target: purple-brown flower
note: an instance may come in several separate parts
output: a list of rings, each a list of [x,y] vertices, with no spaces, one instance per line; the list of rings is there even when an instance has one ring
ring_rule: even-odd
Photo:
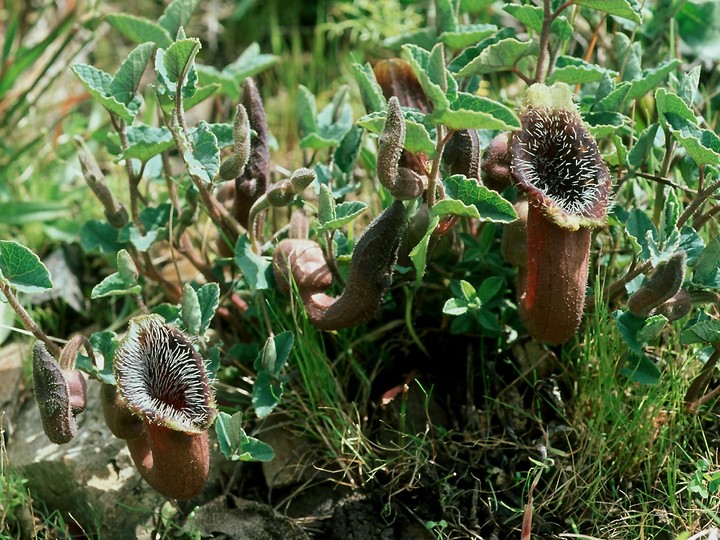
[[[185,335],[177,329],[167,325],[159,315],[142,315],[130,320],[128,331],[115,352],[114,366],[119,398],[107,402],[108,407],[123,407],[143,421],[143,427],[138,436],[126,439],[131,455],[143,478],[153,487],[165,495],[176,498],[190,498],[203,490],[209,471],[209,448],[207,430],[214,420],[217,413],[204,362]],[[118,417],[106,411],[106,417]]]
[[[510,144],[510,171],[517,185],[528,196],[527,241],[527,268],[521,270],[520,283],[525,285],[519,290],[520,314],[531,335],[538,340],[557,344],[567,342],[575,333],[582,317],[587,280],[591,229],[605,224],[611,183],[610,176],[594,141],[573,103],[570,87],[563,83],[557,83],[550,87],[535,83],[528,90],[520,111],[522,129],[512,134]]]

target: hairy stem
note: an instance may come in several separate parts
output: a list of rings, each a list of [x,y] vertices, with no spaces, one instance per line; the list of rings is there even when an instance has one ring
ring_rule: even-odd
[[[10,286],[0,280],[0,290],[4,295],[10,305],[21,320],[23,326],[35,336],[39,340],[43,342],[54,357],[59,358],[62,351],[60,347],[55,343],[40,329],[17,299],[14,292]]]
[[[543,24],[540,38],[540,42],[537,63],[535,78],[535,82],[543,83],[544,82],[546,70],[545,66],[551,27],[554,17],[551,8],[551,0],[543,0]]]

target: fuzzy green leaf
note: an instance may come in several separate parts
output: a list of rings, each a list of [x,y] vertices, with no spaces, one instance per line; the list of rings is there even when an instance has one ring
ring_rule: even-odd
[[[538,6],[509,4],[502,8],[508,13],[517,19],[527,27],[538,33],[542,31],[544,15],[543,8]],[[559,16],[551,23],[551,32],[563,41],[570,39],[573,33],[573,29],[565,16]]]
[[[647,260],[650,256],[649,242],[657,242],[657,231],[651,219],[641,209],[634,208],[630,213],[626,222],[626,231],[631,236],[634,241],[633,243],[640,249],[640,259]]]
[[[201,308],[196,290],[188,283],[183,288],[183,293],[181,301],[181,313],[184,329],[191,335],[199,335],[201,326]]]
[[[555,69],[548,80],[548,84],[559,81],[574,85],[600,81],[607,74],[612,77],[617,77],[617,72],[606,69],[598,65],[587,62],[581,59],[569,56],[559,56],[555,63]]]
[[[416,270],[416,285],[420,284],[425,271],[428,247],[430,238],[433,232],[439,223],[439,218],[436,216],[429,221],[428,228],[423,237],[417,245],[412,250],[409,255],[413,263]]]
[[[14,241],[0,240],[0,280],[18,291],[26,293],[38,293],[53,287],[49,271],[39,258],[28,248]]]
[[[313,133],[317,132],[317,109],[315,97],[309,89],[303,85],[298,85],[299,90],[297,111],[300,136],[305,137]]]
[[[117,272],[108,276],[101,282],[94,287],[91,292],[91,298],[93,299],[110,296],[115,296],[135,294],[139,294],[142,290],[140,285],[134,280],[128,280],[123,277]]]
[[[227,413],[220,411],[215,422],[215,427],[218,443],[218,447],[226,458],[232,461],[267,462],[272,460],[275,456],[274,452],[271,446],[253,437],[249,437],[242,428],[242,412],[236,412],[232,416]]]
[[[627,119],[621,113],[605,111],[606,112],[593,112],[582,114],[583,118],[587,124],[593,137],[599,139],[615,133],[626,123]]]
[[[335,207],[335,202],[330,188],[325,184],[321,184],[320,188],[318,204],[318,219],[321,226],[323,226],[336,218]]]
[[[673,113],[666,113],[664,116],[670,130],[676,140],[678,140],[688,154],[699,166],[714,165],[720,164],[720,138],[713,131],[700,128],[693,123]]]
[[[242,235],[238,240],[234,252],[234,258],[235,262],[242,272],[245,280],[251,290],[261,290],[270,288],[267,275],[271,265],[268,261],[254,252],[246,235]]]
[[[459,92],[457,98],[451,105],[450,109],[433,112],[427,121],[441,123],[453,130],[469,129],[514,130],[520,129],[520,121],[511,108],[488,98],[467,93]]]
[[[637,23],[642,23],[641,11],[636,0],[574,0],[575,4],[583,6],[630,20]]]
[[[446,31],[441,34],[440,38],[447,47],[454,50],[459,50],[474,45],[491,35],[497,31],[497,26],[493,24],[473,24],[458,26],[456,30],[452,31]]]
[[[222,73],[236,81],[239,87],[246,78],[251,77],[261,72],[279,62],[279,57],[274,55],[261,53],[260,47],[258,43],[254,42],[249,45],[237,59],[223,68]]]
[[[172,36],[176,35],[179,29],[187,24],[192,14],[200,2],[200,0],[173,0],[166,8],[163,14],[158,21],[158,24]]]
[[[457,2],[452,0],[435,0],[437,25],[438,34],[445,32],[455,32],[457,29]]]
[[[194,94],[191,96],[183,100],[183,106],[186,111],[192,108],[212,96],[221,89],[221,84],[217,83],[211,83],[198,86]],[[164,113],[169,114],[175,106],[174,100],[165,94],[157,96],[159,97],[160,105]],[[198,67],[196,66],[196,71]]]
[[[447,315],[455,316],[459,316],[465,314],[468,310],[467,301],[463,299],[453,298],[449,298],[445,303],[442,309],[442,312]]]
[[[192,148],[186,151],[184,157],[190,174],[200,178],[206,183],[211,183],[219,171],[220,165],[220,151],[217,137],[211,130],[209,124],[201,120],[200,126],[193,133],[193,141]]]
[[[677,69],[680,64],[680,60],[675,59],[665,62],[654,68],[643,70],[641,78],[631,81],[631,86],[626,97],[626,101],[631,101],[639,98],[658,87],[659,84],[666,79],[669,74]]]
[[[636,316],[628,311],[617,311],[613,313],[619,333],[632,352],[638,355],[643,355],[643,344],[637,339],[637,335],[640,331],[645,323],[645,318]]]
[[[435,144],[429,132],[420,119],[425,117],[421,113],[405,110],[403,110],[403,114],[406,128],[406,136],[404,148],[410,152],[419,152],[433,155],[435,148]],[[385,110],[369,114],[357,120],[356,124],[367,129],[371,132],[377,134],[381,134],[385,124],[386,114]]]
[[[685,329],[680,336],[680,342],[683,344],[708,343],[715,343],[720,342],[720,321],[716,320],[703,320]]]
[[[403,58],[409,62],[414,73],[418,79],[427,97],[433,104],[436,110],[443,110],[449,108],[450,104],[447,94],[449,80],[446,78],[450,75],[445,74],[445,87],[443,87],[443,81],[433,69],[434,63],[431,66],[431,56],[434,54],[425,50],[415,45],[407,44],[402,47],[402,52]],[[433,47],[433,52],[440,50],[439,46]]]
[[[491,190],[484,186],[479,185],[475,180],[468,179],[463,175],[454,175],[444,180],[445,189],[448,195],[463,202],[468,205],[474,205],[477,209],[479,213],[479,219],[482,221],[490,221],[498,223],[509,223],[517,220],[518,216],[512,204],[495,191]]]
[[[698,88],[701,71],[701,66],[698,65],[693,68],[687,73],[683,75],[679,83],[678,94],[683,101],[689,106],[692,106]]]
[[[353,125],[352,112],[352,108],[343,96],[344,94],[339,94],[340,102],[336,102],[336,100],[326,106],[317,116],[314,131],[307,133],[300,142],[302,148],[320,149],[338,146],[341,141]],[[309,104],[311,113],[314,105],[314,96],[313,99]],[[302,115],[308,115],[305,111]],[[312,126],[306,126],[308,129]],[[305,119],[309,120],[309,116]]]
[[[214,317],[219,304],[220,290],[218,283],[208,283],[197,289],[197,296],[200,308],[200,327],[197,335],[204,335]]]
[[[171,132],[166,126],[158,127],[141,124],[127,127],[128,147],[120,154],[124,158],[135,158],[145,162],[154,156],[174,147],[175,143]]]
[[[111,94],[111,89],[113,78],[107,73],[90,65],[82,64],[75,64],[70,67],[74,73],[90,93],[93,98],[110,112],[129,122],[133,120],[134,111],[130,110],[124,103],[122,103]]]
[[[105,20],[123,35],[135,43],[140,44],[146,42],[151,42],[162,48],[169,47],[173,40],[172,36],[161,26],[147,19],[123,13],[107,14]]]
[[[118,240],[118,230],[105,221],[95,220],[89,220],[83,224],[80,230],[80,243],[82,248],[86,253],[98,250],[102,253],[116,253],[120,249],[122,245]]]
[[[515,38],[505,38],[487,47],[476,57],[461,69],[457,72],[459,77],[466,77],[478,74],[484,74],[508,70],[515,66],[519,60],[527,56],[536,55],[538,48],[537,44],[533,40],[525,41],[520,41]]]
[[[461,201],[462,200],[446,198],[439,201],[433,206],[430,212],[430,218],[439,217],[443,217],[449,215],[453,215],[463,217],[468,217],[476,219],[480,219],[480,216],[477,208],[472,204],[468,205]]]
[[[137,46],[125,59],[116,73],[109,87],[109,93],[120,102],[128,105],[136,95],[137,89],[148,62],[155,46],[152,42],[146,42]]]
[[[381,88],[377,82],[372,67],[368,64],[363,64],[353,63],[352,70],[357,84],[359,88],[362,101],[367,114],[386,110],[387,103]]]
[[[488,47],[499,42],[505,38],[514,37],[516,32],[511,28],[503,28],[495,34],[484,39],[475,45],[466,48],[455,58],[448,64],[448,69],[453,73],[457,73],[480,55]]]
[[[625,364],[618,372],[627,377],[633,382],[640,384],[653,385],[658,383],[661,376],[661,372],[655,363],[646,354],[634,354],[626,358]]]
[[[636,142],[628,155],[628,162],[633,169],[638,169],[646,164],[648,157],[654,149],[654,143],[659,127],[660,127],[658,123],[653,123],[645,129]]]
[[[158,49],[155,64],[161,91],[167,92],[171,96],[175,96],[179,87],[183,92],[184,97],[189,97],[195,93],[195,84],[197,76],[194,66],[194,60],[201,47],[200,39],[195,38],[187,38],[173,42],[166,50]]]
[[[668,322],[667,318],[662,315],[656,315],[647,318],[642,328],[638,331],[637,336],[638,341],[645,343],[652,341],[658,338]]]
[[[706,246],[695,263],[692,280],[696,284],[705,287],[716,289],[720,288],[720,236],[715,236]]]
[[[367,204],[360,201],[347,201],[334,206],[333,215],[331,219],[324,221],[322,221],[320,227],[316,230],[320,233],[331,230],[335,230],[340,228],[349,223],[364,212],[367,208]]]

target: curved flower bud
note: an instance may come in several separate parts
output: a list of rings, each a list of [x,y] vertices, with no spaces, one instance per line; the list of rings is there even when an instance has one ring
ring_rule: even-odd
[[[248,116],[249,126],[256,132],[256,136],[250,141],[250,154],[246,165],[235,181],[234,215],[243,227],[248,228],[250,209],[257,199],[266,192],[269,180],[270,159],[268,137],[268,128],[263,103],[256,85],[252,78],[247,78],[243,84],[243,104]]]
[[[656,314],[665,316],[670,321],[675,321],[689,314],[693,305],[691,295],[686,290],[682,289],[672,297],[658,306],[651,314],[656,316]]]
[[[500,192],[512,182],[510,171],[509,134],[504,132],[495,136],[483,153],[481,163],[481,169],[483,172],[483,183],[491,189]]]
[[[451,174],[463,174],[469,179],[480,180],[480,144],[477,131],[472,129],[454,131],[444,149],[442,158],[443,162],[447,165]]]
[[[144,427],[139,437],[127,439],[127,444],[134,461],[144,479],[154,488],[164,494],[176,498],[190,498],[203,490],[209,471],[209,451],[207,430],[214,420],[217,412],[203,361],[186,336],[177,329],[166,324],[161,316],[151,314],[138,316],[130,321],[128,331],[116,350],[114,368],[120,398],[119,403],[143,421]]]
[[[654,314],[657,308],[672,298],[679,292],[685,277],[686,261],[686,255],[684,251],[680,251],[672,256],[667,262],[658,266],[651,278],[646,281],[628,300],[628,307],[630,312],[639,317],[646,317]]]
[[[247,112],[245,108],[242,104],[238,104],[236,108],[236,116],[233,127],[233,137],[234,141],[233,152],[222,164],[220,168],[219,175],[223,180],[231,180],[242,174],[249,159],[251,139],[250,132],[250,125]]]
[[[569,85],[557,83],[550,87],[536,83],[528,89],[520,114],[522,129],[512,134],[510,144],[510,171],[517,185],[528,197],[527,245],[528,261],[525,286],[519,290],[520,315],[531,335],[538,340],[557,344],[567,342],[576,332],[582,316],[587,280],[591,229],[605,224],[610,186],[610,176],[595,143],[575,107]]]
[[[289,279],[292,274],[310,322],[320,330],[336,330],[362,324],[371,318],[377,311],[390,286],[399,246],[405,227],[405,206],[397,200],[371,222],[353,250],[346,287],[342,295],[336,298],[323,293],[332,283],[332,274],[319,244],[313,241],[304,239],[287,239],[279,242],[274,254],[274,272],[278,287],[285,295],[290,293]]]
[[[74,369],[75,356],[72,357],[72,363],[66,370],[51,356],[43,342],[37,341],[33,347],[33,379],[34,393],[40,412],[43,429],[50,441],[56,444],[63,444],[69,442],[77,433],[77,425],[75,416],[85,409],[87,389],[85,379],[79,371]]]
[[[388,102],[386,121],[380,138],[377,159],[377,173],[380,183],[387,188],[396,199],[403,200],[415,199],[421,195],[426,187],[421,176],[411,169],[404,167],[399,167],[406,135],[406,127],[398,98],[393,95]]]

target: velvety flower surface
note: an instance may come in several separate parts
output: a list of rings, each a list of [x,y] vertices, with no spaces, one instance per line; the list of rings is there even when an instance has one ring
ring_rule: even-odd
[[[198,433],[207,429],[214,419],[216,411],[203,360],[186,337],[177,328],[167,325],[159,315],[143,315],[130,320],[128,332],[116,351],[114,368],[120,393],[132,411],[152,423],[188,433]]]

